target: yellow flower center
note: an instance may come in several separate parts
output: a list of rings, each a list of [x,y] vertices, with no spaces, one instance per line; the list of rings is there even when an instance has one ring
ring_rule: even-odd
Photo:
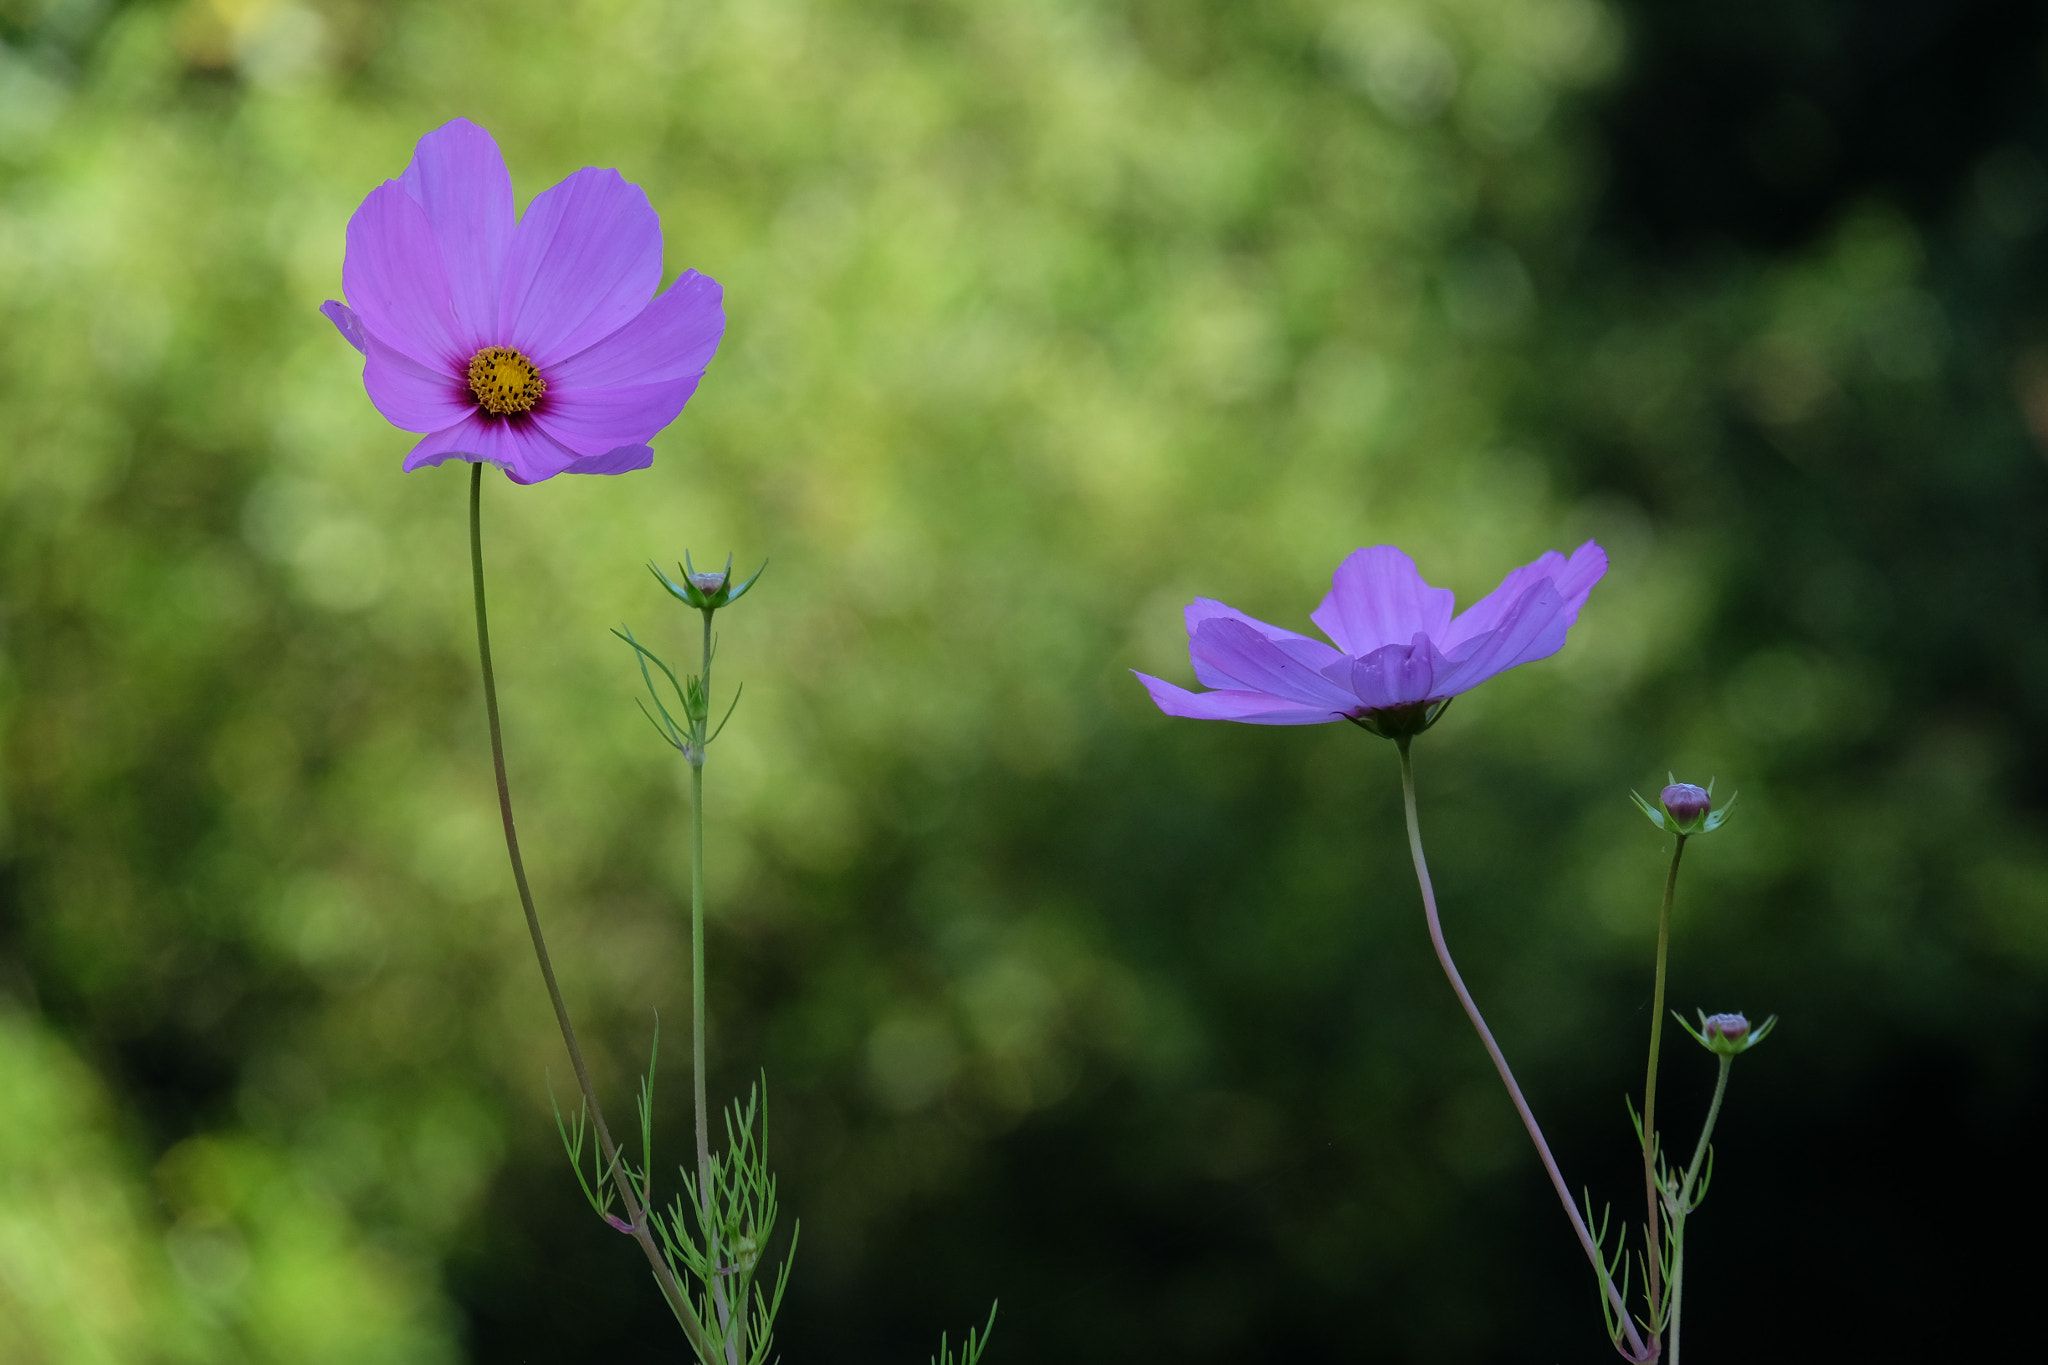
[[[534,364],[516,349],[492,346],[480,350],[470,361],[467,371],[469,387],[478,404],[489,414],[507,416],[532,411],[547,388]]]

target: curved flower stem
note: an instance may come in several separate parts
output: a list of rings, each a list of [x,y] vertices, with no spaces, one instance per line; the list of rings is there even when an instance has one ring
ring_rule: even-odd
[[[1598,1248],[1574,1202],[1531,1109],[1521,1091],[1504,1056],[1456,968],[1444,938],[1420,836],[1409,737],[1397,739],[1400,753],[1406,821],[1412,858],[1424,904],[1429,932],[1440,964],[1494,1064],[1532,1140],[1567,1215],[1626,1336],[1630,1360],[1645,1361],[1654,1358],[1655,1347],[1646,1347],[1620,1294],[1608,1274]]]
[[[1655,972],[1652,1019],[1641,1131],[1648,1217],[1646,1228],[1647,1247],[1646,1272],[1651,1318],[1655,1322],[1662,1300],[1660,1231],[1660,1194],[1656,1168],[1655,1103],[1664,1007],[1670,921],[1677,876],[1687,836],[1681,832],[1677,837],[1661,905]]]
[[[650,1210],[645,1208],[606,1124],[558,984],[537,915],[518,844],[507,775],[488,630],[480,524],[480,490],[483,464],[473,463],[470,492],[469,519],[475,605],[481,667],[498,796],[510,864],[540,968],[584,1101],[590,1112],[603,1157],[622,1198],[632,1234],[643,1250],[664,1296],[701,1360],[712,1361],[715,1353],[699,1317],[654,1240]]]
[[[1677,1200],[1677,1208],[1674,1218],[1676,1232],[1671,1287],[1671,1306],[1669,1340],[1670,1365],[1679,1364],[1684,1254],[1684,1221],[1691,1211],[1691,1195],[1695,1181],[1701,1172],[1703,1159],[1709,1148],[1709,1140],[1717,1119],[1732,1066],[1733,1055],[1722,1054],[1713,1098],[1691,1163],[1687,1169]]]

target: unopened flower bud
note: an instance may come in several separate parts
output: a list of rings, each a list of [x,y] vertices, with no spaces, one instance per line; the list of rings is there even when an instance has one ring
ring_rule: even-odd
[[[1652,823],[1668,833],[1684,836],[1712,832],[1725,821],[1734,804],[1735,797],[1732,793],[1727,802],[1717,809],[1713,807],[1711,783],[1705,788],[1689,783],[1678,782],[1675,777],[1660,793],[1660,806],[1652,804],[1633,791],[1631,798]]]
[[[1660,799],[1666,813],[1687,833],[1694,832],[1711,808],[1711,796],[1707,790],[1691,783],[1674,783],[1661,790]]]
[[[671,594],[691,607],[705,611],[712,611],[731,604],[743,596],[759,577],[761,571],[742,582],[734,582],[731,555],[723,570],[697,571],[686,554],[679,579],[671,579],[657,566],[650,564],[650,568]]]
[[[1740,1043],[1747,1037],[1750,1027],[1748,1020],[1741,1013],[1722,1013],[1704,1017],[1702,1028],[1703,1034],[1711,1041],[1724,1039],[1731,1043]]]
[[[1678,1016],[1680,1025],[1706,1048],[1720,1056],[1733,1056],[1745,1051],[1763,1040],[1775,1027],[1776,1015],[1772,1016],[1761,1025],[1753,1028],[1745,1015],[1738,1013],[1720,1013],[1709,1016],[1699,1011],[1700,1024],[1697,1029]]]

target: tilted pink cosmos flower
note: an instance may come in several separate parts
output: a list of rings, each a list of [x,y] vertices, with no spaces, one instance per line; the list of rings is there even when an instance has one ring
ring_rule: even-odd
[[[1428,586],[1407,554],[1387,544],[1355,551],[1335,571],[1332,590],[1310,617],[1337,647],[1261,622],[1213,599],[1199,598],[1184,611],[1196,679],[1211,691],[1195,693],[1139,672],[1158,708],[1170,715],[1270,725],[1303,725],[1349,719],[1389,736],[1414,732],[1435,718],[1435,706],[1510,668],[1557,653],[1608,562],[1604,551],[1590,540],[1567,558],[1555,550],[1510,573],[1498,588],[1455,617],[1453,592]]]
[[[348,223],[343,275],[347,305],[329,300],[321,310],[365,357],[363,383],[374,406],[396,427],[425,434],[404,461],[407,471],[453,458],[497,465],[518,483],[534,483],[564,472],[614,474],[649,466],[651,437],[680,414],[717,347],[725,325],[718,283],[689,270],[657,297],[664,253],[659,220],[643,191],[613,171],[587,167],[542,193],[516,219],[510,176],[490,134],[459,118],[423,137],[403,175],[374,189]]]

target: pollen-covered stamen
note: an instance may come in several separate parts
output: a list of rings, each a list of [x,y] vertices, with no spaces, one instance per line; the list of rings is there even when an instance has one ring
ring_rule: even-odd
[[[494,415],[507,416],[531,411],[545,392],[546,386],[535,365],[520,352],[512,348],[492,346],[478,351],[469,362],[467,375],[470,391],[483,410]]]

